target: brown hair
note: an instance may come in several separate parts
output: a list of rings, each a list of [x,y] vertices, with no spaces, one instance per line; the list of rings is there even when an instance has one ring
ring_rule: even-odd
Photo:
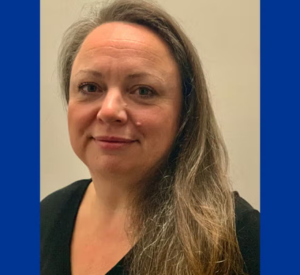
[[[188,38],[171,16],[155,4],[142,0],[116,0],[99,9],[96,5],[89,15],[71,26],[65,34],[59,56],[59,71],[61,87],[67,103],[69,99],[70,76],[73,63],[82,43],[89,33],[101,24],[114,21],[122,21],[142,25],[149,28],[162,38],[168,45],[179,67],[182,81],[183,102],[181,126],[167,162],[157,172],[150,184],[145,184],[136,203],[135,222],[133,228],[134,236],[137,236],[137,242],[126,258],[130,274],[149,275],[158,275],[177,274],[184,275],[243,274],[243,268],[242,259],[236,236],[235,227],[234,201],[227,175],[228,158],[225,146],[219,131],[211,105],[203,72],[197,52]]]

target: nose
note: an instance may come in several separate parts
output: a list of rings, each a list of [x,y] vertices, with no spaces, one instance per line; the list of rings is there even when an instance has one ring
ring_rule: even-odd
[[[109,123],[124,124],[127,120],[126,104],[123,98],[122,92],[117,89],[109,89],[102,100],[102,102],[99,110],[97,115],[97,119],[105,123]]]

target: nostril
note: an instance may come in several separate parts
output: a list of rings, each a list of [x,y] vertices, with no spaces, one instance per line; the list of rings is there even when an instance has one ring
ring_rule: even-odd
[[[127,113],[125,109],[123,108],[112,108],[104,107],[102,106],[97,115],[97,119],[106,123],[116,123],[120,124],[125,122],[126,120],[127,122]]]

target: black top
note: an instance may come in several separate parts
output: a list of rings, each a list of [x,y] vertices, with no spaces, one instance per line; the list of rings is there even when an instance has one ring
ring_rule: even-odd
[[[76,182],[47,196],[41,203],[41,275],[71,275],[70,251],[72,234],[78,210],[86,190],[91,181],[90,179]],[[236,227],[239,245],[247,270],[248,275],[259,275],[259,221],[259,212],[255,210],[243,199],[239,196],[237,192],[234,192],[235,196],[236,210]],[[126,274],[122,267],[123,260],[119,260],[121,261],[109,271],[106,275],[117,275]]]

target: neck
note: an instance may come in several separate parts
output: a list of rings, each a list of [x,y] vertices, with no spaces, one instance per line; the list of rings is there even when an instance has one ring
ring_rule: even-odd
[[[135,183],[138,181],[132,177],[130,178],[125,178],[124,176],[112,175],[109,177],[106,175],[105,177],[99,174],[91,173],[93,180],[89,188],[88,193],[90,198],[93,205],[93,209],[99,213],[113,217],[117,215],[122,214],[121,215],[128,211],[132,203],[134,196],[134,191]]]

